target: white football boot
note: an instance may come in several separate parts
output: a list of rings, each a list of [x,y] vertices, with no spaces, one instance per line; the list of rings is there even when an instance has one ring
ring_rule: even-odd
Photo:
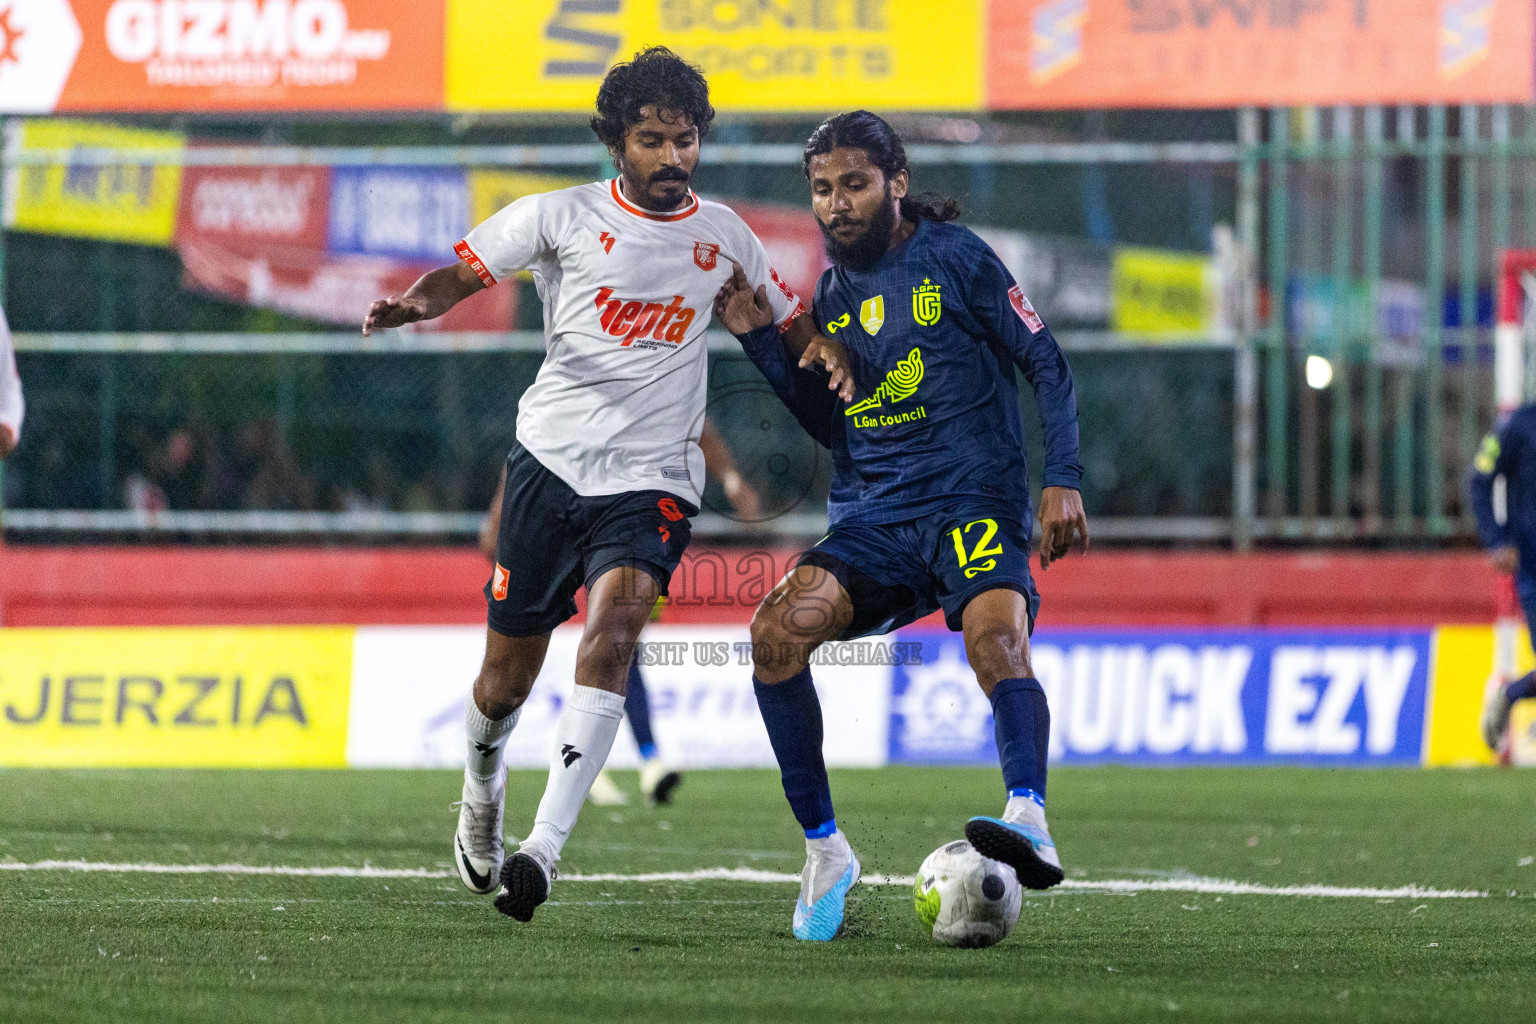
[[[670,804],[674,792],[681,783],[682,774],[668,766],[658,758],[653,757],[643,762],[640,774],[640,788],[648,802],[654,805]]]
[[[847,894],[860,878],[861,865],[841,830],[823,838],[806,838],[807,860],[801,875],[802,885],[793,916],[792,931],[798,939],[809,941],[829,941],[837,937],[843,926]]]
[[[592,786],[587,795],[587,801],[593,805],[602,807],[625,806],[629,805],[629,797],[616,783],[605,768],[595,778]]]
[[[503,867],[504,853],[502,829],[505,788],[505,775],[498,771],[498,782],[488,800],[479,799],[477,789],[466,780],[458,805],[459,819],[454,841],[454,862],[464,886],[478,894],[487,894],[495,889]]]
[[[1499,751],[1508,729],[1513,702],[1509,700],[1507,693],[1508,683],[1500,674],[1496,673],[1487,680],[1480,722],[1482,735],[1488,747],[1495,752]]]
[[[1011,797],[1002,819],[980,816],[970,819],[965,826],[965,836],[973,847],[984,856],[1013,867],[1021,884],[1028,888],[1042,890],[1059,884],[1064,878],[1058,851],[1049,833],[1043,808],[1027,797]]]

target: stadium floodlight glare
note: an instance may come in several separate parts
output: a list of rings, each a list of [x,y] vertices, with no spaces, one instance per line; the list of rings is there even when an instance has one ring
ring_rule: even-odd
[[[1330,386],[1333,380],[1334,372],[1331,362],[1325,357],[1318,355],[1308,355],[1305,364],[1305,377],[1307,385],[1316,390],[1323,390]]]

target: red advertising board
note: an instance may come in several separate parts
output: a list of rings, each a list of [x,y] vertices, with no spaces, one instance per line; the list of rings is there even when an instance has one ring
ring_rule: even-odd
[[[220,242],[243,247],[278,244],[297,245],[321,251],[325,246],[330,170],[324,167],[244,167],[190,166],[184,169],[175,237]]]
[[[992,0],[989,13],[987,106],[992,109],[1135,107],[1222,107],[1252,105],[1498,102],[1529,102],[1533,96],[1533,6],[1530,0]]]
[[[0,109],[11,111],[177,111],[441,109],[443,100],[443,0],[24,0],[0,7],[10,12],[0,28]]]
[[[359,327],[371,302],[386,295],[402,293],[431,266],[404,263],[387,257],[327,254],[324,250],[294,245],[251,245],[236,241],[178,237],[177,242],[187,286],[212,293],[238,303],[272,309],[309,319]],[[456,331],[507,331],[512,323],[518,291],[515,280],[473,295],[439,318],[421,323],[417,329]]]
[[[187,285],[247,305],[271,309],[328,323],[359,325],[371,301],[388,294],[402,292],[432,266],[388,256],[329,253],[327,242],[332,169],[322,167],[189,166],[183,176],[175,239]],[[471,297],[441,318],[421,325],[427,330],[506,331],[511,325],[518,287],[511,283]]]

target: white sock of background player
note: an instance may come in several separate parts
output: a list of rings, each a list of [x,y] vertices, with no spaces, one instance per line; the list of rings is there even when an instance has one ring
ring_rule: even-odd
[[[490,719],[479,710],[472,691],[466,699],[465,728],[467,738],[465,780],[466,787],[478,800],[490,801],[501,791],[503,775],[503,753],[507,740],[519,717],[520,708],[501,719]]]
[[[520,851],[541,855],[550,866],[557,861],[595,778],[605,764],[624,714],[624,696],[601,689],[576,685],[557,726],[547,786],[537,811],[534,829],[520,847]]]

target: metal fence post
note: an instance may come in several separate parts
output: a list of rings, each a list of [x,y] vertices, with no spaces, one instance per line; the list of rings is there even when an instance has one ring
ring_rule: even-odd
[[[1398,369],[1395,375],[1394,398],[1394,525],[1397,532],[1405,535],[1412,533],[1414,458],[1414,439],[1413,435],[1414,413],[1413,368],[1406,366]],[[1412,151],[1415,135],[1415,107],[1405,105],[1399,107],[1397,113],[1397,142],[1399,150]],[[1432,300],[1426,300],[1427,307]]]
[[[1445,463],[1443,372],[1444,360],[1443,316],[1445,284],[1445,189],[1446,107],[1434,104],[1428,108],[1429,125],[1426,164],[1427,193],[1426,200],[1426,262],[1427,319],[1425,323],[1424,346],[1427,363],[1425,379],[1425,498],[1427,531],[1433,536],[1448,533],[1443,491]]]
[[[1477,321],[1477,303],[1479,272],[1479,190],[1481,161],[1469,153],[1462,158],[1459,207],[1460,229],[1460,295],[1458,349],[1461,360],[1460,429],[1454,464],[1459,467],[1470,462],[1478,441],[1479,388],[1477,382],[1479,331]],[[1473,104],[1463,104],[1461,111],[1461,141],[1464,147],[1473,147],[1478,141],[1480,108]]]
[[[1287,182],[1289,135],[1289,110],[1282,107],[1271,110],[1270,134],[1269,225],[1269,305],[1267,377],[1267,513],[1279,524],[1287,509],[1288,360],[1285,325],[1289,243]]]
[[[1367,312],[1367,348],[1364,365],[1364,435],[1362,447],[1362,514],[1365,533],[1373,535],[1380,531],[1382,516],[1383,372],[1377,352],[1380,343],[1377,304],[1380,281],[1382,225],[1384,113],[1380,106],[1364,109],[1364,142],[1366,153],[1363,170],[1364,200],[1362,215],[1361,268]]]
[[[1248,106],[1239,112],[1238,131],[1241,153],[1239,162],[1236,218],[1239,247],[1237,328],[1234,347],[1233,464],[1233,548],[1245,553],[1252,549],[1256,509],[1255,424],[1257,404],[1257,382],[1255,340],[1258,327],[1256,267],[1258,247],[1259,160],[1259,110]]]
[[[1334,186],[1332,275],[1334,280],[1334,326],[1338,339],[1335,371],[1332,390],[1331,483],[1330,512],[1337,527],[1342,528],[1350,515],[1352,386],[1352,317],[1353,212],[1354,190],[1352,142],[1354,129],[1353,110],[1347,106],[1337,106],[1333,112]]]

